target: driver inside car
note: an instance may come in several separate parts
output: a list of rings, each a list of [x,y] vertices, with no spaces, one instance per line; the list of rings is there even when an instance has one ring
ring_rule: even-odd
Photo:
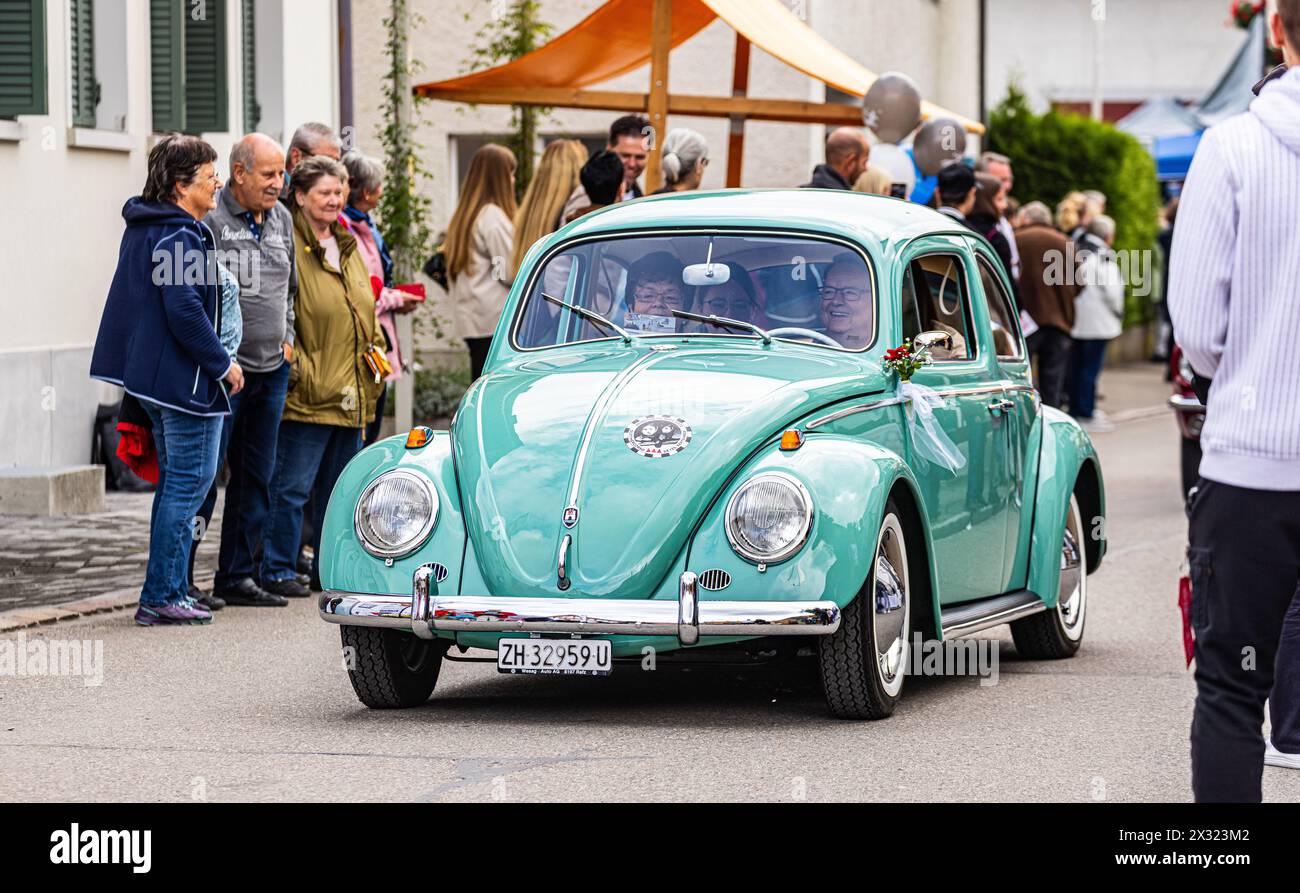
[[[671,253],[660,251],[645,256],[632,265],[627,274],[626,296],[629,310],[623,323],[627,328],[647,334],[671,334],[683,331],[682,320],[672,315],[673,311],[687,309],[682,265]]]
[[[857,350],[867,347],[872,339],[872,314],[871,285],[867,269],[855,255],[841,255],[827,269],[819,292],[821,297],[821,321],[825,333],[846,349]]]

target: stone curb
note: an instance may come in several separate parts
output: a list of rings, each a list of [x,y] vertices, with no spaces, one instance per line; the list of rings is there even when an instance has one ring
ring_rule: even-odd
[[[53,605],[21,608],[0,612],[0,633],[34,626],[54,623],[58,621],[135,606],[139,599],[139,586],[128,589],[122,589],[83,598],[74,601]]]

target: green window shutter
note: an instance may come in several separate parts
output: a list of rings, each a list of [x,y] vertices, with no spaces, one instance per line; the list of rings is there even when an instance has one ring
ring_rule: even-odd
[[[256,130],[261,118],[261,109],[257,101],[255,4],[254,0],[242,0],[242,81],[244,116],[244,131],[249,132]]]
[[[205,3],[189,6],[184,17],[184,77],[185,131],[189,133],[218,132],[227,130],[227,78],[225,0],[206,0]]]
[[[45,0],[0,0],[0,117],[14,117],[18,115],[47,113],[47,62],[45,8]]]
[[[182,26],[182,17],[185,0],[150,0],[151,87],[152,101],[152,126],[154,131],[162,133],[185,130],[184,76],[184,30]]]
[[[95,76],[94,17],[94,0],[70,0],[70,36],[72,116],[74,126],[94,128],[96,121],[96,108],[100,100],[100,86]]]

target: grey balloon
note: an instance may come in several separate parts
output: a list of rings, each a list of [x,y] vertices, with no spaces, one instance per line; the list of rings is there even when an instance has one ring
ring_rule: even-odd
[[[951,118],[935,118],[925,123],[916,135],[913,145],[915,161],[922,173],[927,176],[936,175],[944,166],[960,160],[964,154],[966,146],[966,133],[961,123]]]
[[[890,72],[880,75],[866,93],[863,102],[863,122],[884,143],[897,143],[913,131],[921,122],[921,94],[916,84],[908,75],[898,72]]]

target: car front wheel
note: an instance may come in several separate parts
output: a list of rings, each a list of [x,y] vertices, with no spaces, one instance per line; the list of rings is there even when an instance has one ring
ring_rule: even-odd
[[[878,534],[871,576],[863,590],[843,608],[840,627],[834,634],[821,638],[819,660],[823,691],[832,715],[847,719],[880,719],[891,715],[900,696],[906,674],[911,616],[911,592],[906,538],[897,507],[890,499]]]
[[[385,709],[413,707],[426,702],[436,685],[443,657],[449,643],[441,639],[428,640],[397,630],[344,625],[341,634],[345,662],[353,688],[361,702],[370,708]]]

